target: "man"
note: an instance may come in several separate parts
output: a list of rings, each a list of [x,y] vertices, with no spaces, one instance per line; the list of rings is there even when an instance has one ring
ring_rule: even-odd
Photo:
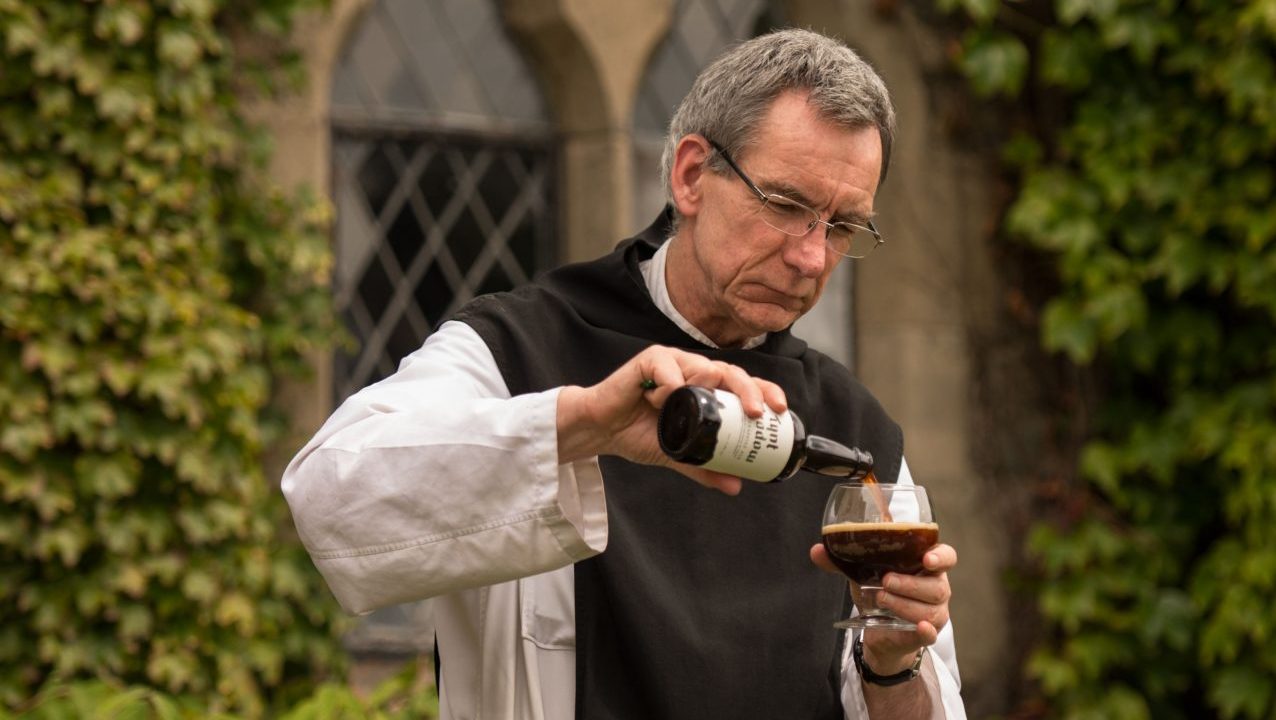
[[[665,398],[684,383],[724,388],[739,395],[749,415],[793,407],[812,431],[871,451],[882,481],[910,482],[899,428],[843,367],[804,346],[787,328],[813,305],[840,259],[881,243],[870,218],[893,138],[893,111],[881,80],[849,48],[812,32],[787,30],[735,47],[704,71],[674,117],[663,163],[671,211],[648,231],[599,260],[558,269],[516,292],[476,298],[404,361],[396,374],[348,399],[288,467],[282,483],[303,540],[340,603],[353,613],[432,596],[441,666],[441,710],[443,718],[964,718],[948,614],[953,548],[939,544],[926,555],[926,575],[888,577],[883,605],[918,624],[917,631],[842,635],[831,624],[849,611],[848,586],[814,540],[832,480],[802,473],[782,484],[757,484],[674,462],[659,452],[654,423]]]

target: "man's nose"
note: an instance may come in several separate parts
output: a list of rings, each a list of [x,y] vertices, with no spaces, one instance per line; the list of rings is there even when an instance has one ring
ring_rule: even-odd
[[[823,227],[817,226],[807,233],[799,237],[790,236],[786,238],[783,254],[784,261],[797,270],[803,277],[814,278],[820,276],[825,269],[827,261],[827,253]]]

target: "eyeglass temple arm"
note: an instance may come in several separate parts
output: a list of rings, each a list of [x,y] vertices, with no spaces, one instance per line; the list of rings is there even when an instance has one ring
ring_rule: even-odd
[[[757,195],[759,199],[765,202],[767,200],[767,196],[743,171],[735,162],[729,152],[724,148],[714,141],[706,138],[712,147],[726,162],[730,167],[750,188]]]

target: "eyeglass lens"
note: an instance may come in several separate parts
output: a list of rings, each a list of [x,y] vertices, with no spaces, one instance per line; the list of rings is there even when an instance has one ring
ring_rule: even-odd
[[[793,236],[803,236],[821,224],[821,219],[815,211],[789,199],[770,194],[762,206],[762,218],[767,225],[783,233]],[[875,248],[878,239],[866,228],[840,222],[824,226],[826,242],[831,249],[840,254],[852,257],[862,257]]]

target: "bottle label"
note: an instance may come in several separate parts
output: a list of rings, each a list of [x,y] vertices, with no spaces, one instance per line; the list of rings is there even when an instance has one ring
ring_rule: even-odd
[[[749,418],[743,410],[738,396],[721,390],[715,390],[721,417],[721,424],[713,457],[701,467],[748,479],[766,482],[775,479],[784,468],[791,456],[794,438],[794,423],[789,411],[779,415],[766,407],[762,416],[756,419]]]

